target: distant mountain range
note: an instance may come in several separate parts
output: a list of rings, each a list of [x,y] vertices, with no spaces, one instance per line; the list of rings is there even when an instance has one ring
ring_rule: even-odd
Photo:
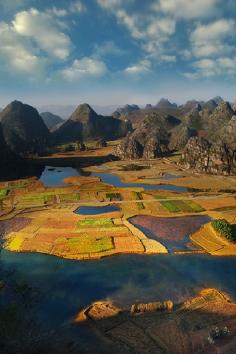
[[[64,119],[66,119],[71,116],[71,115],[75,110],[78,107],[75,105],[45,105],[37,107],[40,113],[45,112],[50,112]],[[103,115],[112,115],[112,113],[116,110],[117,106],[115,105],[102,106],[96,105],[91,105],[91,106],[98,114]]]
[[[40,115],[36,109],[26,104],[16,101],[11,102],[0,114],[0,158],[2,153],[11,158],[17,155],[23,157],[31,155],[44,153],[48,147],[75,142],[80,145],[92,140],[104,141],[125,138],[117,149],[117,154],[122,158],[154,158],[174,150],[183,150],[190,139],[194,137],[208,139],[204,146],[219,143],[227,148],[215,148],[210,151],[224,151],[230,161],[234,161],[236,154],[236,131],[235,106],[225,101],[220,97],[216,97],[205,102],[194,100],[188,101],[183,105],[179,106],[164,98],[155,105],[148,104],[143,108],[133,104],[124,106],[114,110],[112,115],[100,115],[89,105],[85,103],[78,106],[66,120],[51,112],[44,112]],[[227,161],[223,156],[217,158]]]
[[[57,127],[64,122],[64,119],[63,119],[57,115],[53,114],[49,112],[44,112],[40,113],[40,115],[42,118],[44,122],[49,130],[53,130]]]
[[[115,118],[110,116],[105,116],[99,115],[87,104],[81,104],[77,108],[68,119],[61,124],[58,129],[53,131],[53,140],[58,143],[65,142],[78,141],[85,141],[89,139],[96,139],[101,138],[110,140],[119,138],[125,136],[132,127],[129,123]]]

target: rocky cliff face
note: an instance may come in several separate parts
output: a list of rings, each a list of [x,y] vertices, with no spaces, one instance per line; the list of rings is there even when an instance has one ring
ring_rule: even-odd
[[[140,110],[139,106],[134,104],[131,105],[127,104],[123,107],[119,107],[115,112],[113,112],[112,116],[115,118],[119,118],[123,115],[124,116],[129,113],[134,112],[136,112]]]
[[[189,128],[189,127],[182,123],[183,124],[181,124],[173,129],[171,133],[169,141],[169,145],[168,145],[170,150],[180,150],[184,148],[190,138],[197,135],[197,131],[194,129]]]
[[[77,108],[67,121],[64,122],[53,134],[54,139],[57,143],[79,141],[85,141],[89,139],[97,139],[101,138],[106,140],[110,140],[118,138],[125,136],[132,127],[129,121],[124,121],[111,117],[103,116],[99,115],[87,104],[81,104]]]
[[[169,131],[180,122],[168,115],[159,114],[155,113],[149,113],[146,117],[140,124],[138,128],[132,133],[127,136],[116,149],[116,155],[123,159],[135,159],[144,158],[146,159],[155,158],[163,155],[169,152],[168,142],[169,144]]]
[[[186,146],[183,151],[180,162],[181,165],[188,169],[193,169],[197,172],[202,173],[206,173],[224,175],[236,174],[236,150],[232,148],[226,143],[222,141],[217,143],[211,143],[207,140],[202,138],[196,137],[192,137],[188,142]]]
[[[39,114],[36,109],[28,105],[22,103],[18,101],[14,101],[7,106],[0,114],[0,122],[1,122],[4,139],[9,149],[15,153],[24,155],[34,153],[39,153],[43,151],[46,147],[48,143],[49,139],[49,132],[47,128]]]

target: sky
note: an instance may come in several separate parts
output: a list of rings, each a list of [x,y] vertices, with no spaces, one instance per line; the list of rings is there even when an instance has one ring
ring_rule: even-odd
[[[236,100],[236,0],[82,0],[0,0],[0,108],[15,99],[34,105],[59,104],[78,104],[84,102],[99,105],[119,105],[129,103],[143,104],[150,103],[155,104],[162,96],[181,104],[190,99],[208,99],[217,95],[231,101]]]

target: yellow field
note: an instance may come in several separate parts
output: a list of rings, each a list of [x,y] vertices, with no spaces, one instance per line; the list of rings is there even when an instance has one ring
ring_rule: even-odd
[[[209,253],[213,255],[223,256],[226,255],[236,255],[236,244],[230,242],[222,237],[218,236],[214,229],[212,228],[210,224],[206,224],[197,232],[190,236],[191,240],[195,243],[202,247],[204,249]]]

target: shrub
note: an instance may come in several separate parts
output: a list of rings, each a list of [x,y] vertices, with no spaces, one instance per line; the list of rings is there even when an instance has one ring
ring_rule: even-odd
[[[236,241],[236,235],[235,231],[234,231],[232,226],[227,220],[223,219],[219,219],[217,220],[213,220],[211,224],[215,231],[219,233],[222,236],[226,238],[231,241]]]

